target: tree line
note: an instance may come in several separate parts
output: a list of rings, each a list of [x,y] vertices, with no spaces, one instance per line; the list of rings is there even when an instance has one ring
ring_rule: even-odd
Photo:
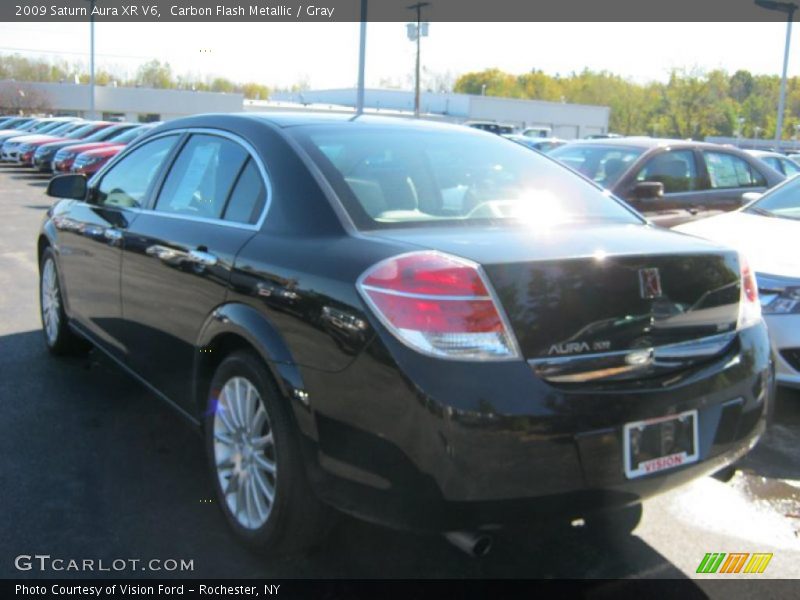
[[[535,69],[523,74],[510,74],[495,68],[464,74],[454,79],[449,73],[433,81],[429,72],[422,86],[436,92],[452,91],[470,94],[610,106],[609,130],[620,134],[702,139],[708,136],[774,137],[780,78],[774,75],[754,75],[742,69],[730,74],[723,70],[672,69],[666,82],[638,83],[607,71],[584,70],[564,76],[547,74]],[[182,89],[243,94],[247,99],[269,99],[270,87],[256,82],[238,83],[223,77],[199,78],[174,72],[169,63],[154,59],[139,66],[132,78],[127,78],[104,68],[96,69],[97,85],[135,86],[166,89]],[[13,79],[18,81],[69,82],[89,83],[89,76],[80,64],[29,58],[15,54],[0,56],[0,79]],[[793,77],[787,81],[787,98],[782,137],[789,140],[800,136],[800,79]],[[302,81],[288,89],[297,92],[308,88],[308,81]]]
[[[241,93],[248,99],[268,99],[270,91],[268,86],[254,82],[238,83],[223,77],[216,77],[204,79],[175,73],[169,63],[154,59],[141,65],[132,78],[126,78],[105,68],[95,69],[95,83],[102,86],[115,85],[122,87],[142,87],[166,89],[178,89],[230,93]],[[0,79],[11,79],[23,82],[41,82],[88,83],[91,76],[78,64],[71,64],[64,60],[50,61],[39,59],[33,59],[15,54],[13,55],[0,55]]]
[[[754,75],[743,69],[731,74],[723,70],[673,69],[666,83],[656,82],[640,84],[609,72],[585,70],[565,76],[549,75],[537,70],[518,75],[506,73],[497,68],[463,74],[455,82],[453,91],[471,94],[610,106],[609,130],[621,134],[700,139],[710,136],[774,137],[775,133],[780,77],[771,75]],[[800,131],[800,79],[793,77],[787,80],[787,98],[782,135],[783,139],[794,139]]]

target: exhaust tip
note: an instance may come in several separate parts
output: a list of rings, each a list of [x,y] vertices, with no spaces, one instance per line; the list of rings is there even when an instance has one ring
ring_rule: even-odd
[[[490,534],[465,531],[454,531],[445,534],[445,538],[453,545],[473,558],[478,558],[486,556],[491,550],[493,543],[493,538]]]

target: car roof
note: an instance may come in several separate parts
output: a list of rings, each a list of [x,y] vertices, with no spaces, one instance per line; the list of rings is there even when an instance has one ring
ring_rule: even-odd
[[[319,125],[363,126],[368,125],[407,130],[411,128],[426,130],[456,131],[476,135],[489,135],[485,132],[457,124],[393,116],[359,115],[342,113],[251,112],[244,113],[214,113],[190,116],[168,121],[159,126],[159,130],[165,130],[185,127],[202,126],[214,127],[214,120],[223,118],[229,121],[233,119],[246,123],[263,123],[282,128]]]
[[[647,149],[662,147],[692,147],[699,148],[718,149],[722,147],[718,144],[697,141],[665,138],[656,138],[645,136],[631,136],[627,137],[621,137],[590,139],[586,139],[570,141],[568,145],[586,145],[609,146],[632,147]]]
[[[751,155],[758,157],[768,157],[783,158],[787,158],[787,156],[778,152],[754,149],[746,149],[744,151]]]

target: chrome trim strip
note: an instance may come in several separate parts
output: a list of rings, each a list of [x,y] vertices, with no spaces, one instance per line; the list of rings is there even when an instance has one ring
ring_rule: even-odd
[[[265,203],[260,216],[255,224],[242,223],[220,219],[200,217],[163,212],[147,208],[126,208],[127,211],[142,214],[148,214],[189,221],[213,224],[254,231],[260,230],[272,204],[273,192],[270,178],[265,165],[255,148],[246,140],[240,136],[224,130],[210,128],[191,127],[171,129],[150,136],[146,135],[136,139],[135,143],[125,149],[105,164],[87,183],[87,187],[98,184],[107,171],[138,147],[149,142],[166,136],[198,133],[211,135],[226,138],[242,146],[254,161],[258,168],[265,186],[266,196]]]
[[[377,287],[377,286],[362,284],[362,289],[395,296],[431,300],[467,301],[481,301],[492,300],[491,296],[468,296],[446,295],[421,294],[417,293],[405,292]]]
[[[690,365],[699,360],[716,356],[729,347],[736,337],[738,332],[728,332],[694,340],[661,346],[601,353],[531,359],[527,361],[536,374],[546,380],[559,383],[579,383],[603,379],[612,379],[644,372],[652,372]]]

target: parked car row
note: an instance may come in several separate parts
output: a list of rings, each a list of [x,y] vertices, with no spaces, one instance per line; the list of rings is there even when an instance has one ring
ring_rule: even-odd
[[[105,121],[89,121],[73,117],[46,117],[42,118],[20,117],[2,117],[0,121],[0,162],[11,163],[17,166],[34,168],[43,173],[79,172],[89,176],[98,170],[127,144],[157,124],[153,123],[147,124]],[[85,152],[90,154],[84,157]]]

